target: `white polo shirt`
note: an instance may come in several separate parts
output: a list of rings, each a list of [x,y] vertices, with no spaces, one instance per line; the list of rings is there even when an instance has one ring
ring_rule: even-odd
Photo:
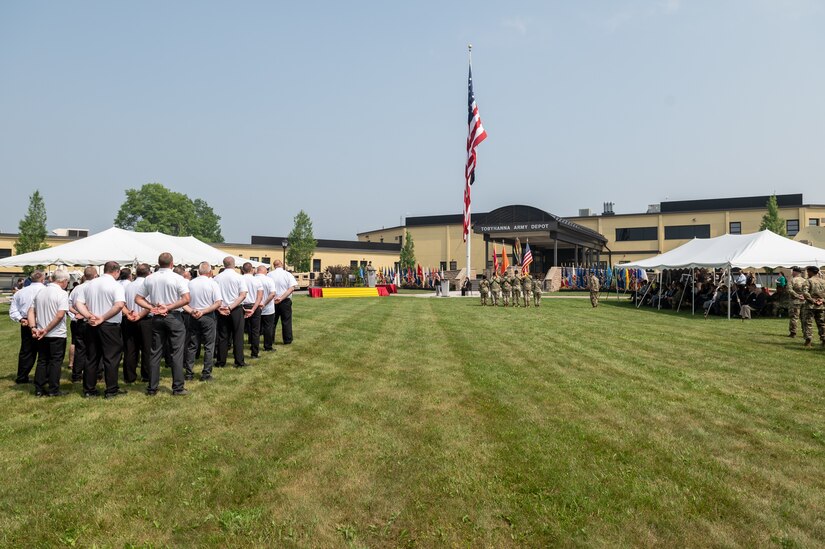
[[[72,289],[68,297],[70,309],[72,308],[76,308],[77,299],[84,294],[85,290],[88,285],[88,281],[84,281],[83,283],[79,284]],[[76,315],[70,311],[68,314],[71,320],[77,320]]]
[[[144,282],[143,287],[137,294],[142,296],[153,305],[167,305],[178,301],[185,295],[189,293],[187,281],[180,275],[167,268],[160,268],[154,273],[147,277]],[[174,311],[182,312],[182,308],[178,308]]]
[[[263,293],[262,303],[266,301],[275,290],[274,281],[265,274],[256,274],[255,277],[262,283]],[[270,315],[275,313],[275,307],[274,300],[271,300],[262,310],[262,315]]]
[[[226,269],[214,277],[214,281],[218,284],[222,298],[223,305],[228,307],[232,305],[239,296],[243,293],[247,293],[247,287],[242,276],[233,269]]]
[[[135,298],[138,293],[143,291],[146,278],[144,277],[138,277],[129,284],[125,286],[125,290],[126,308],[133,312],[138,313],[143,312],[143,308],[135,303]]]
[[[247,294],[243,302],[244,305],[250,304],[254,304],[257,298],[257,291],[263,291],[262,283],[256,276],[250,273],[248,273],[243,275],[243,279],[246,285],[247,290]]]
[[[216,301],[222,301],[220,288],[215,280],[207,276],[198,276],[189,282],[190,301],[189,306],[194,309],[204,309],[210,306]]]
[[[117,303],[125,304],[125,295],[123,287],[114,277],[109,274],[104,274],[86,283],[88,286],[76,302],[85,304],[90,313],[95,316],[102,317],[106,313]],[[119,311],[105,322],[113,324],[120,324],[122,319],[122,312]]]
[[[45,287],[42,283],[36,282],[32,282],[29,286],[25,287],[14,294],[10,303],[9,314],[12,320],[19,323],[23,319],[27,318],[28,311],[35,297]]]
[[[68,295],[66,291],[56,284],[51,284],[37,293],[32,305],[35,311],[36,325],[37,329],[44,329],[55,317],[59,311],[68,311],[69,307]],[[50,338],[67,338],[66,319],[65,315],[63,321],[58,323],[53,329],[44,336]]]
[[[298,284],[293,275],[281,267],[280,266],[267,275],[273,280],[275,288],[276,298],[281,296],[290,288],[298,289]]]

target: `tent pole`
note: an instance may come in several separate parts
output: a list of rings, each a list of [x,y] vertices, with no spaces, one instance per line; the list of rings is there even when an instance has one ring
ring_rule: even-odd
[[[732,286],[731,267],[729,264],[727,276],[728,280],[728,290],[727,294],[728,300],[728,320],[732,319],[731,318],[731,296]]]
[[[661,311],[661,298],[662,294],[663,278],[663,271],[660,271],[659,276],[659,298],[657,302],[657,309]]]
[[[691,269],[692,291],[692,315],[695,315],[695,297],[696,299],[695,292],[695,269]]]

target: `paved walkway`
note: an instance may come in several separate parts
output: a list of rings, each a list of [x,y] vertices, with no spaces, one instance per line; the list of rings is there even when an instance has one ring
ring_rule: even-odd
[[[392,294],[392,297],[428,298],[441,297],[436,295],[435,292],[417,292],[415,293],[404,293]],[[589,299],[589,295],[551,295],[543,294],[541,299]],[[460,291],[450,291],[449,297],[480,299],[480,296],[476,293],[472,293],[472,295],[462,296]]]

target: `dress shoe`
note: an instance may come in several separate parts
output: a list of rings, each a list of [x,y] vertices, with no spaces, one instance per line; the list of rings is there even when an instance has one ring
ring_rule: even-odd
[[[184,381],[190,381],[194,379],[194,375],[192,374],[186,374],[184,379],[186,380]]]
[[[28,378],[24,379],[16,379],[15,382],[17,384],[26,384],[30,383],[30,379]]]
[[[110,399],[118,397],[127,394],[127,391],[119,389],[115,392],[109,393],[105,393],[104,396],[105,399]]]
[[[225,363],[216,363],[215,362],[214,367],[219,368],[221,368],[225,367]]]
[[[172,396],[184,396],[189,395],[189,391],[185,389],[181,389],[181,390],[174,391],[172,392]]]
[[[213,381],[214,378],[210,375],[208,376],[201,376],[199,379],[199,381],[204,382],[208,382]]]
[[[158,391],[154,390],[147,389],[145,392],[146,396],[154,396],[158,393],[156,392]]]
[[[60,397],[68,395],[68,393],[64,391],[56,391],[58,392],[48,393],[45,395],[48,397]]]
[[[45,395],[47,394],[42,391],[36,391],[34,394],[35,397],[42,397],[47,396]]]
[[[242,364],[237,364],[237,363],[233,366],[236,368],[243,368],[247,366],[248,365],[244,363]]]
[[[83,394],[83,398],[92,398],[97,397],[100,395],[99,391],[95,390],[93,391],[85,391]]]

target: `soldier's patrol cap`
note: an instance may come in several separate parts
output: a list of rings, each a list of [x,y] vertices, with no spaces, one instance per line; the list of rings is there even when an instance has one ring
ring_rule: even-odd
[[[809,266],[805,269],[809,272],[813,272],[811,273],[818,274],[819,272],[819,268],[815,266]]]
[[[796,272],[801,273],[802,271],[801,267],[795,266],[791,268],[792,272]]]

